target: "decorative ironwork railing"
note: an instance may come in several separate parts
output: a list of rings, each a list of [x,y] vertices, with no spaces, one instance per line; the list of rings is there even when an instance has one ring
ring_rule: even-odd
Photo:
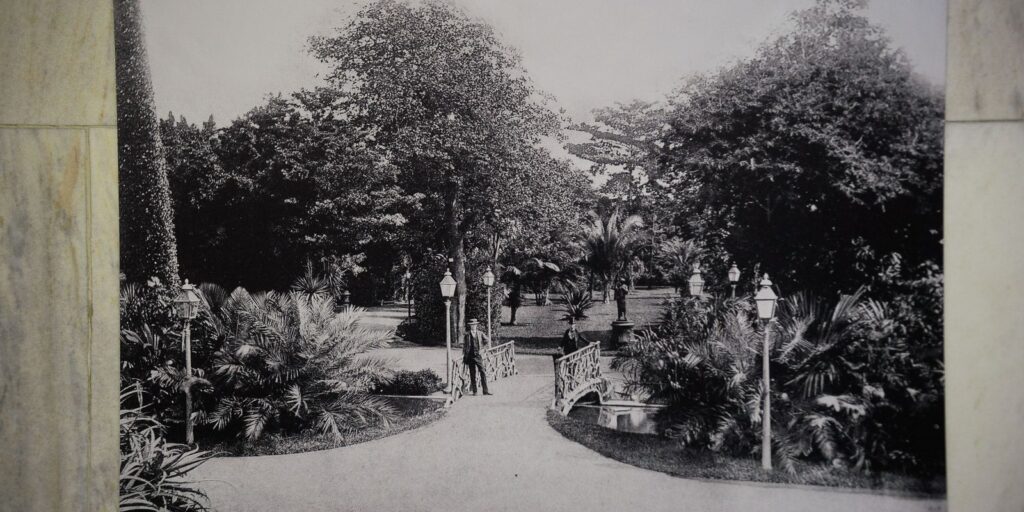
[[[583,348],[555,360],[555,385],[553,407],[566,414],[578,399],[589,392],[596,392],[602,398],[610,392],[608,381],[602,377],[600,366],[600,344],[594,341]]]
[[[494,381],[500,378],[509,377],[518,373],[516,361],[514,340],[486,349],[481,352],[484,362],[485,370],[489,381]],[[461,358],[453,358],[449,380],[451,384],[451,393],[449,397],[449,404],[453,403],[458,400],[464,395],[470,384],[469,368]]]

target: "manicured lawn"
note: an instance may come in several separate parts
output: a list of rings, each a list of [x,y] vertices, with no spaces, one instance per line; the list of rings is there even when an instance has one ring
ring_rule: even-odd
[[[443,417],[447,411],[441,402],[437,402],[436,408],[413,415],[401,415],[388,426],[376,426],[345,434],[339,439],[314,433],[302,433],[297,435],[283,436],[279,434],[269,434],[261,438],[259,442],[253,445],[247,445],[241,442],[223,443],[203,448],[218,452],[222,456],[248,456],[277,455],[309,452],[337,448],[379,439],[411,430],[427,425]]]
[[[547,414],[548,423],[566,438],[579,443],[607,457],[639,467],[685,478],[750,481],[771,483],[822,486],[855,489],[866,489],[887,494],[936,497],[945,495],[946,486],[944,477],[917,478],[913,476],[889,473],[869,475],[860,472],[840,470],[813,464],[799,463],[792,474],[780,469],[770,472],[761,469],[759,459],[733,457],[702,450],[681,447],[677,442],[660,436],[626,433],[579,421],[549,410]]]
[[[498,337],[501,343],[515,339],[517,353],[536,354],[554,354],[558,349],[562,334],[568,325],[561,318],[563,313],[557,302],[557,295],[551,294],[552,304],[545,306],[534,305],[533,294],[527,294],[524,298],[524,305],[517,310],[517,325],[508,325],[510,311],[508,307],[503,308],[501,329]],[[675,294],[673,288],[655,288],[651,290],[640,287],[629,294],[627,302],[627,314],[629,319],[635,323],[637,331],[650,323],[658,322],[661,315],[663,302]],[[601,303],[601,294],[595,291],[595,306],[588,311],[588,318],[579,323],[579,329],[589,341],[601,341],[603,350],[610,348],[611,322],[615,320],[617,312],[615,303],[612,299],[606,304]]]

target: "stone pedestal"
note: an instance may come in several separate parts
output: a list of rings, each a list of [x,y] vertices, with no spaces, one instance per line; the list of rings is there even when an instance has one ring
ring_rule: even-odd
[[[611,345],[613,350],[616,350],[631,341],[633,334],[634,322],[626,320],[617,320],[612,322],[612,330]]]

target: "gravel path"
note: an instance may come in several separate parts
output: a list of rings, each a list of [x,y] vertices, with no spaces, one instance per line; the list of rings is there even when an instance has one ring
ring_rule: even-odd
[[[564,438],[546,424],[545,411],[553,392],[551,361],[548,356],[519,356],[520,375],[493,383],[494,397],[470,396],[456,403],[446,417],[421,429],[358,445],[312,453],[246,458],[218,458],[196,471],[217,510],[223,511],[364,511],[371,512],[444,511],[644,511],[854,511],[945,511],[945,501],[879,496],[866,493],[681,479],[616,462]],[[416,368],[444,366],[444,349],[388,349],[400,367]]]

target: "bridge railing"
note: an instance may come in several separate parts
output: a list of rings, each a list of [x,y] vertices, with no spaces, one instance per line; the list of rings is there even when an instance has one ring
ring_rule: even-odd
[[[487,377],[490,382],[517,374],[515,347],[514,340],[486,349],[481,352]],[[470,384],[469,368],[460,357],[455,357],[452,362],[450,379],[451,385],[451,393],[448,400],[449,405],[460,399],[466,392]]]
[[[588,392],[595,391],[601,396],[607,393],[607,381],[602,377],[600,367],[600,345],[596,341],[582,348],[555,360],[554,364],[555,376],[555,385],[553,407],[566,414],[575,402]]]

